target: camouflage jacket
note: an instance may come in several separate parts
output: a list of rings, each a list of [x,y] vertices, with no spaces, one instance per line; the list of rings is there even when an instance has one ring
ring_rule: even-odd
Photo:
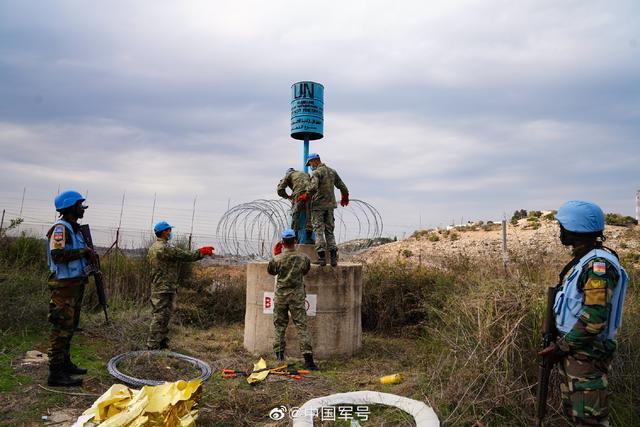
[[[276,286],[276,294],[290,290],[298,290],[303,289],[303,277],[309,272],[311,265],[309,257],[302,253],[298,252],[294,249],[289,249],[285,248],[283,252],[272,259],[268,265],[268,273],[272,275],[277,275]]]
[[[312,210],[320,210],[335,209],[337,205],[334,191],[334,187],[338,188],[343,194],[349,194],[348,189],[335,170],[322,163],[312,174],[308,191],[312,201]]]
[[[607,259],[595,257],[583,270],[579,279],[579,285],[583,292],[583,305],[578,320],[571,330],[557,342],[562,352],[574,354],[581,354],[588,357],[600,359],[610,357],[616,349],[617,343],[613,340],[600,341],[597,336],[606,329],[610,309],[611,297],[619,279],[616,269]],[[593,264],[598,262],[606,264],[606,272],[594,272]],[[565,280],[571,273],[571,269],[565,276]]]
[[[176,291],[179,285],[180,269],[181,263],[186,262],[191,262],[203,259],[198,250],[190,251],[169,245],[164,239],[158,238],[150,247],[147,255],[151,268],[152,288],[152,292],[157,293],[171,293]]]
[[[304,172],[294,170],[294,171],[287,173],[280,181],[277,187],[277,194],[283,198],[289,198],[285,190],[287,187],[292,189],[291,199],[296,200],[298,196],[307,191],[309,185],[310,179],[308,174]]]

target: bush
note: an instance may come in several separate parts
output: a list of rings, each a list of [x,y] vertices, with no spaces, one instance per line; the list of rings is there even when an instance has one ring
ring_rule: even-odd
[[[399,253],[406,258],[413,256],[413,252],[411,250],[407,249],[404,249]]]
[[[40,330],[46,323],[48,308],[48,291],[47,280],[49,273],[46,261],[46,241],[30,237],[23,233],[17,238],[3,236],[0,240],[0,298],[6,309],[0,310],[0,333]]]
[[[618,226],[626,226],[626,227],[638,224],[638,221],[634,218],[630,216],[624,216],[620,214],[614,213],[607,213],[605,216],[605,222],[607,225]]]
[[[243,267],[232,269],[228,267],[218,266],[204,269],[196,269],[195,276],[189,286],[181,289],[179,294],[176,315],[183,322],[200,327],[207,327],[214,324],[238,322],[244,319],[246,300],[246,273]]]
[[[20,270],[37,271],[43,272],[48,270],[47,259],[47,243],[45,239],[38,239],[27,235],[23,232],[19,237],[4,237],[0,239],[0,261]]]
[[[432,312],[442,306],[446,300],[445,295],[450,292],[452,276],[423,266],[410,266],[402,261],[390,262],[383,261],[365,265],[364,278],[364,287],[362,307],[362,324],[364,329],[382,332],[408,331],[407,327],[418,327],[428,320]]]
[[[518,220],[522,219],[527,217],[528,214],[526,210],[522,209],[515,211],[511,219],[511,223],[513,224],[517,224]]]

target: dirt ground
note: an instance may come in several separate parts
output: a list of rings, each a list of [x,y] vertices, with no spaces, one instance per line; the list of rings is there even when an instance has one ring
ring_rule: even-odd
[[[271,375],[261,384],[250,386],[244,378],[222,379],[221,369],[249,370],[258,358],[247,353],[242,346],[243,327],[240,323],[200,330],[178,325],[172,329],[172,350],[204,359],[215,373],[204,386],[204,394],[199,404],[199,425],[211,426],[288,425],[288,421],[273,422],[268,415],[270,410],[281,405],[300,406],[309,399],[338,392],[350,391],[355,388],[377,390],[411,396],[418,382],[422,381],[422,374],[412,371],[411,362],[419,350],[414,340],[365,334],[361,352],[350,360],[337,358],[319,361],[322,370],[299,380],[281,376]],[[30,426],[43,425],[68,426],[116,381],[107,373],[106,364],[110,358],[126,350],[142,348],[134,339],[142,336],[148,319],[148,313],[116,313],[113,323],[129,318],[121,323],[121,332],[135,324],[130,337],[124,337],[115,333],[119,326],[102,328],[97,314],[84,322],[85,330],[74,341],[74,361],[90,370],[83,387],[61,389],[46,386],[47,363],[23,365],[22,361],[27,350],[46,351],[46,334],[12,338],[11,389],[0,392],[0,425],[13,426]],[[375,417],[365,425],[371,426],[394,425],[412,425],[406,414],[396,410],[375,408]],[[406,378],[403,383],[395,385],[382,385],[377,382],[380,376],[402,372]],[[154,362],[136,369],[136,373],[153,376],[157,367]],[[302,360],[287,360],[295,368],[302,369]],[[275,366],[276,361],[269,355],[265,355],[269,366]],[[165,372],[162,377],[172,379]]]

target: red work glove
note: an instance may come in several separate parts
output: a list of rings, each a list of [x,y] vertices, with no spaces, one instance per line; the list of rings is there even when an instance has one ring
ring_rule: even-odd
[[[206,246],[198,249],[199,252],[201,256],[211,256],[213,255],[214,247],[210,246]]]
[[[307,192],[305,192],[298,196],[297,201],[300,202],[307,202],[309,198]]]
[[[274,246],[273,250],[274,256],[279,254],[282,252],[283,248],[283,243],[284,242],[280,241]]]
[[[340,203],[341,206],[346,207],[349,203],[349,194],[347,193],[342,193],[342,195]]]

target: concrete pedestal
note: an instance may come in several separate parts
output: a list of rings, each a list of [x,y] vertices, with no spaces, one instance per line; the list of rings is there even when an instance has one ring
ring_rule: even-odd
[[[336,355],[351,356],[360,348],[362,341],[361,314],[362,290],[362,265],[351,263],[339,263],[337,267],[312,265],[311,271],[304,277],[308,303],[308,326],[312,341],[314,356],[321,358]],[[266,303],[264,294],[274,292],[275,277],[268,274],[266,261],[247,264],[247,281],[244,346],[249,351],[255,354],[272,354],[275,335],[273,321],[273,314],[267,314],[273,303],[268,294]],[[287,342],[286,355],[301,357],[295,326],[290,319],[286,337]],[[315,316],[312,314],[315,306]]]

